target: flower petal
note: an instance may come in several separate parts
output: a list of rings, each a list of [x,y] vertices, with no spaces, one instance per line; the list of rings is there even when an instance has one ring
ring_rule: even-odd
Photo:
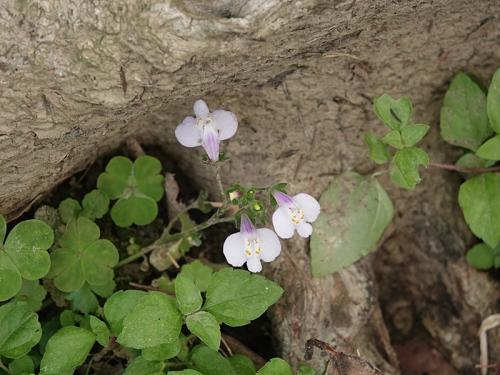
[[[271,262],[276,259],[279,255],[281,251],[281,245],[280,241],[278,237],[271,229],[266,228],[257,229],[257,234],[261,242],[261,253],[260,255],[262,260],[266,262]]]
[[[219,158],[219,140],[217,132],[210,126],[206,126],[202,138],[202,145],[206,152],[209,158],[213,161],[217,161]]]
[[[274,229],[277,235],[283,239],[287,239],[292,237],[294,233],[295,227],[291,221],[290,215],[288,213],[287,209],[282,207],[278,207],[274,213],[272,218]]]
[[[305,220],[309,222],[314,222],[320,214],[320,207],[319,203],[315,198],[308,194],[301,193],[292,197],[297,204],[304,212]]]
[[[203,100],[199,99],[194,103],[193,108],[195,115],[200,118],[201,117],[206,117],[210,114],[209,109],[207,105]]]
[[[272,194],[273,196],[276,200],[279,206],[283,207],[287,207],[295,205],[294,204],[294,202],[292,198],[286,194],[280,191],[273,191]]]
[[[246,214],[241,215],[240,232],[244,237],[251,237],[255,235],[256,231],[254,226],[252,222]]]
[[[217,110],[212,113],[212,115],[215,120],[215,127],[219,134],[219,140],[225,140],[230,138],[236,133],[238,126],[238,122],[236,117],[234,113],[228,111],[222,110]]]
[[[304,221],[297,226],[297,231],[301,237],[306,238],[307,238],[311,235],[313,230],[311,224],[308,223]]]
[[[262,266],[259,257],[254,256],[247,259],[247,267],[250,272],[255,272],[253,273],[259,272],[262,270]]]
[[[188,116],[176,127],[175,131],[175,135],[177,139],[183,146],[188,147],[193,147],[200,146],[202,142],[202,136],[201,131],[196,125],[196,121],[194,117]]]
[[[235,267],[241,267],[247,260],[244,251],[244,241],[242,235],[239,233],[234,233],[227,237],[223,245],[223,252],[226,259],[228,263]]]

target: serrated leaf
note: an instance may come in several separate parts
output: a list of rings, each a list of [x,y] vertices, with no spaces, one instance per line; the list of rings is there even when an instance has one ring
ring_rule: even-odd
[[[448,142],[454,145],[459,146],[475,151],[483,141],[491,136],[493,132],[489,125],[486,109],[486,96],[479,86],[466,74],[461,72],[457,74],[451,83],[446,93],[440,115],[441,136]]]
[[[96,317],[92,315],[91,315],[89,319],[90,319],[90,325],[91,331],[95,334],[97,342],[104,347],[108,346],[110,336],[111,334],[109,329],[105,323]]]
[[[493,77],[488,91],[487,100],[487,112],[488,116],[491,126],[496,133],[500,134],[500,69],[497,69]]]
[[[160,292],[149,292],[146,296],[142,297],[123,321],[123,328],[116,341],[125,346],[137,349],[142,349],[157,346],[161,344],[173,342],[178,339],[181,330],[182,318],[180,313],[173,298]]]
[[[60,241],[60,248],[51,253],[52,266],[48,277],[54,278],[54,283],[59,290],[66,292],[71,292],[82,288],[85,282],[87,282],[92,285],[104,285],[109,283],[113,279],[114,275],[112,267],[117,263],[119,258],[117,249],[109,240],[99,239],[100,235],[99,227],[94,223],[85,217],[81,217],[73,220],[67,225],[66,230]]]
[[[228,359],[224,358],[218,351],[211,349],[204,345],[199,345],[192,349],[191,356],[191,360],[194,365],[195,369],[199,371],[204,375],[240,375],[236,373]]]
[[[394,210],[391,200],[376,179],[369,177],[365,177],[353,172],[347,172],[335,179],[320,198],[321,212],[319,217],[315,223],[315,229],[310,240],[311,254],[311,263],[313,276],[318,277],[330,274],[350,265],[376,249],[377,244],[393,216]]]
[[[477,156],[484,159],[498,161],[496,160],[500,160],[500,135],[496,135],[496,136],[488,140],[483,144],[479,148],[476,152]],[[499,105],[500,107],[500,102]]]
[[[152,361],[161,361],[169,359],[176,357],[179,353],[181,349],[181,340],[177,340],[171,343],[161,344],[157,346],[143,349],[142,352],[142,356],[146,359]]]
[[[213,273],[213,270],[209,267],[205,265],[199,260],[192,261],[194,262],[183,265],[180,273],[194,281],[195,284],[198,288],[202,292],[206,291]]]
[[[9,363],[9,367],[10,375],[30,375],[35,373],[35,366],[33,361],[29,356],[25,355],[25,356],[15,359],[11,362]]]
[[[283,292],[283,289],[275,283],[259,275],[253,275],[246,271],[227,268],[213,274],[206,292],[206,301],[202,309],[210,312],[219,320],[233,327],[244,325],[257,318],[263,314],[267,309],[279,299]]]
[[[427,133],[429,129],[429,126],[424,124],[411,124],[402,127],[401,132],[401,137],[404,147],[411,147],[417,144]]]
[[[412,107],[410,99],[406,97],[403,97],[397,100],[386,94],[374,99],[374,111],[381,121],[390,128],[394,130],[400,130],[401,126],[406,125],[410,121],[412,112]]]
[[[487,270],[493,267],[495,258],[492,248],[486,244],[482,243],[476,245],[469,250],[466,255],[466,259],[469,264],[474,267],[481,270]]]
[[[99,305],[97,298],[92,292],[89,287],[89,285],[85,283],[81,288],[73,292],[66,296],[66,297],[70,302],[71,309],[86,314],[94,313],[98,309]]]
[[[71,198],[67,198],[60,202],[58,207],[58,211],[61,221],[65,224],[69,223],[72,219],[77,218],[80,213],[82,209],[80,203],[76,200]]]
[[[91,220],[100,219],[108,212],[109,208],[110,201],[108,197],[104,192],[100,190],[95,189],[85,195],[82,201],[82,208],[81,215],[86,217]]]
[[[186,324],[189,330],[211,349],[215,350],[219,350],[220,343],[221,339],[221,333],[219,324],[216,318],[211,314],[204,311],[200,311],[186,317]]]
[[[140,300],[148,294],[146,292],[137,290],[128,290],[124,291],[119,291],[115,293],[110,297],[109,297],[104,306],[104,316],[110,325],[112,332],[116,335],[121,333],[123,326],[123,321],[127,315],[131,312],[138,302]]]
[[[95,337],[93,333],[83,328],[72,326],[60,328],[48,341],[45,352],[42,358],[40,366],[40,375],[59,375],[72,374],[76,368],[83,364],[95,341]]]
[[[38,315],[32,311],[25,302],[13,301],[0,306],[0,355],[11,359],[19,358],[28,353],[40,340],[42,333],[41,325],[38,320]]]
[[[429,158],[426,152],[419,148],[413,147],[409,147],[398,151],[395,155],[391,164],[390,171],[390,176],[392,181],[401,187],[410,190],[414,189],[421,180],[418,170],[420,165],[427,167],[429,163]]]
[[[181,273],[176,277],[174,285],[175,285],[175,293],[176,297],[179,307],[180,311],[184,314],[190,314],[200,309],[203,302],[200,290],[198,289],[193,280],[186,276]]]
[[[17,301],[26,302],[30,310],[34,312],[38,311],[42,307],[42,303],[46,296],[47,292],[44,287],[40,284],[38,280],[31,281],[29,280],[23,280],[21,289],[16,295],[13,300]]]
[[[144,356],[140,356],[135,358],[131,364],[125,369],[124,375],[162,375],[164,374],[163,370],[164,366],[162,362],[156,361],[150,361],[143,357]]]
[[[292,371],[289,364],[285,361],[279,358],[273,358],[264,365],[257,373],[257,375],[293,375]]]
[[[500,174],[496,173],[486,173],[473,177],[466,181],[460,186],[459,195],[459,203],[462,209],[467,223],[474,234],[481,239],[492,248],[496,247],[500,241],[500,194],[497,193],[500,191]]]
[[[238,354],[237,354],[230,356],[229,361],[237,374],[240,375],[255,375],[257,370],[256,369],[254,364],[249,358],[244,355]]]
[[[389,161],[389,153],[385,144],[377,137],[371,133],[364,133],[364,140],[367,145],[369,149],[369,153],[370,159],[372,159],[375,163],[379,164],[383,164]]]

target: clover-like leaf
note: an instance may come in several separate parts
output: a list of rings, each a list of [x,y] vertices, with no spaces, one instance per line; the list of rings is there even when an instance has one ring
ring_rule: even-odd
[[[429,158],[426,152],[419,148],[415,147],[410,147],[398,151],[395,155],[391,164],[390,171],[390,176],[393,182],[406,189],[410,190],[414,189],[421,180],[418,170],[419,165],[427,167],[429,163]]]
[[[497,69],[493,77],[489,87],[487,98],[487,112],[491,126],[496,133],[500,135],[500,69]]]
[[[123,321],[123,328],[116,341],[125,346],[137,349],[142,349],[156,346],[161,344],[173,342],[178,339],[181,330],[182,322],[182,317],[176,305],[175,299],[160,292],[150,292],[140,299]]]
[[[38,280],[23,280],[22,286],[20,290],[13,299],[17,301],[22,301],[26,302],[29,308],[34,312],[38,311],[42,307],[42,303],[46,296],[47,292],[44,287],[40,284]]]
[[[60,202],[58,207],[58,211],[61,221],[66,224],[70,222],[73,219],[78,217],[82,210],[80,203],[76,200],[72,198],[67,198]]]
[[[0,355],[9,358],[20,358],[29,352],[40,340],[42,333],[41,325],[38,320],[38,315],[31,310],[26,302],[12,301],[8,303],[0,306]]]
[[[51,246],[53,242],[54,236],[52,229],[45,223],[39,220],[34,219],[21,222],[14,227],[8,235],[3,246],[0,241],[0,301],[6,300],[18,293],[22,285],[22,278],[29,280],[36,280],[41,278],[47,274],[50,267],[50,257],[47,251]],[[4,218],[0,214],[0,237],[5,237],[6,227]]]
[[[150,156],[141,156],[132,163],[129,159],[122,156],[118,156],[111,159],[106,168],[106,171],[99,176],[97,184],[98,188],[106,193],[110,199],[118,200],[111,210],[111,216],[116,225],[123,227],[127,227],[133,224],[142,225],[146,225],[152,222],[156,218],[158,210],[156,203],[162,198],[164,191],[163,183],[164,178],[160,173],[162,168],[159,160]]]
[[[500,160],[500,135],[496,135],[496,136],[488,140],[483,144],[479,148],[476,152],[477,156],[484,159],[496,161]]]
[[[275,283],[259,275],[254,275],[244,270],[238,270],[230,268],[226,268],[214,273],[212,277],[206,293],[206,301],[203,309],[210,312],[220,321],[234,327],[241,326],[246,324],[262,315],[267,309],[279,299],[283,292],[283,289]]]
[[[390,128],[394,130],[400,130],[401,126],[408,124],[411,118],[412,111],[412,107],[410,99],[406,97],[403,97],[397,100],[386,94],[374,99],[374,111],[381,121]]]
[[[496,173],[485,173],[471,178],[463,183],[460,187],[458,199],[466,221],[473,233],[492,248],[495,248],[500,242],[500,194],[497,193],[500,191],[500,174]]]
[[[389,153],[385,144],[377,137],[371,133],[365,133],[364,136],[364,140],[367,145],[369,149],[369,156],[375,163],[379,164],[383,164],[389,161]]]
[[[84,217],[73,220],[67,225],[66,230],[60,241],[60,248],[56,249],[51,255],[52,265],[48,276],[54,279],[55,286],[62,291],[67,292],[71,292],[82,288],[86,281],[91,285],[104,285],[109,283],[113,279],[114,275],[112,267],[118,262],[119,255],[117,249],[109,240],[99,239],[100,235],[100,231],[98,226],[90,220]]]
[[[85,283],[82,288],[70,293],[66,297],[70,302],[71,309],[74,311],[78,311],[82,313],[87,314],[94,313],[98,309],[99,305],[97,298],[94,294],[90,289],[89,284]]]
[[[109,208],[110,201],[107,195],[103,191],[95,189],[85,195],[82,201],[82,208],[81,215],[86,217],[91,220],[100,219],[108,212]]]

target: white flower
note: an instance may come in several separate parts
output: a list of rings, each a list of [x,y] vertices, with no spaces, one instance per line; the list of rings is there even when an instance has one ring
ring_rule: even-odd
[[[276,234],[271,230],[267,228],[256,229],[251,221],[246,215],[242,215],[241,219],[240,232],[232,234],[226,238],[223,247],[223,252],[229,264],[235,267],[240,267],[246,262],[248,270],[252,272],[260,272],[262,269],[261,260],[265,262],[270,262],[277,258],[281,251],[281,244]]]
[[[317,200],[308,194],[301,193],[291,197],[284,193],[274,190],[273,195],[279,206],[274,213],[272,218],[274,229],[278,236],[284,239],[292,238],[296,229],[301,237],[308,238],[312,233],[312,227],[310,223],[314,222],[317,218],[320,212],[320,206]]]
[[[193,107],[196,118],[189,116],[184,119],[175,129],[175,135],[177,139],[183,146],[190,147],[202,146],[205,150],[212,161],[217,161],[219,158],[219,144],[221,140],[225,140],[231,138],[237,130],[238,124],[235,114],[231,112],[223,110],[216,110],[210,114],[207,104],[202,100],[197,100]]]

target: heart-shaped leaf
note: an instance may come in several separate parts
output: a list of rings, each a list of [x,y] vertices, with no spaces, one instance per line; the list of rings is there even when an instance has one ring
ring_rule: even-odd
[[[400,130],[401,127],[409,123],[412,113],[412,107],[410,99],[406,97],[403,97],[397,100],[386,94],[374,99],[374,111],[381,121],[390,128],[394,130]]]
[[[419,148],[415,147],[411,147],[400,150],[396,153],[391,164],[390,173],[391,180],[395,183],[404,188],[410,190],[414,189],[421,180],[418,170],[420,165],[427,167],[429,163],[429,158],[426,152]]]
[[[106,285],[113,279],[114,273],[112,268],[118,261],[119,257],[117,249],[109,240],[99,239],[100,235],[100,231],[98,226],[90,220],[84,217],[73,220],[67,225],[66,230],[60,241],[60,248],[55,250],[51,255],[52,265],[48,276],[54,278],[54,282],[57,288],[65,292],[71,292],[80,289],[86,281],[91,285]]]

